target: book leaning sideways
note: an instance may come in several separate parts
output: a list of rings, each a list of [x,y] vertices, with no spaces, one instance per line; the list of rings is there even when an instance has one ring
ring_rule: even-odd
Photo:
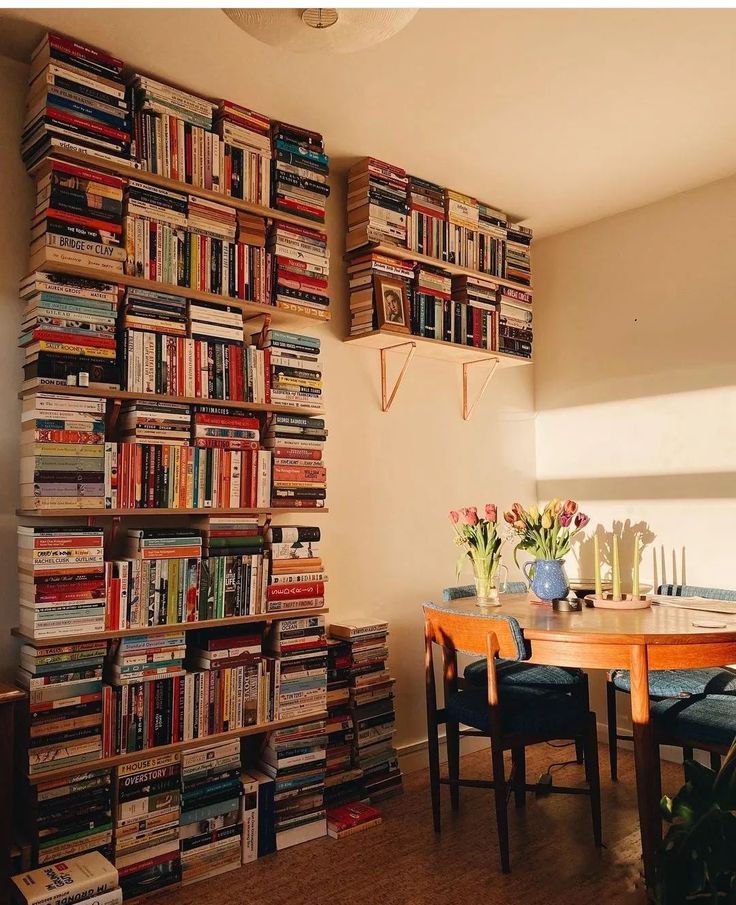
[[[98,903],[98,905],[118,905],[123,900],[118,885],[118,873],[114,865],[98,852],[93,851],[83,855],[26,872],[13,877],[15,899],[26,905],[75,905],[82,902]]]

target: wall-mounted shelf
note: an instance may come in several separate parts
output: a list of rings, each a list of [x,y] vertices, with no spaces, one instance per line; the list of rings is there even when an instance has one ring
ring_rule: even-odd
[[[272,516],[280,514],[297,514],[310,517],[315,514],[321,514],[329,511],[328,507],[285,507],[238,508],[224,507],[181,508],[137,508],[115,509],[93,508],[86,509],[81,507],[64,509],[16,509],[16,515],[23,517],[64,518],[74,517],[89,518],[105,517],[124,518],[134,518],[152,516],[199,516],[203,517],[220,516]]]
[[[365,348],[378,350],[380,354],[381,374],[382,412],[389,411],[410,363],[414,355],[461,365],[463,390],[462,411],[464,420],[468,420],[497,370],[531,364],[531,360],[505,353],[451,343],[440,340],[382,330],[373,330],[365,334],[348,337],[345,342]],[[391,351],[405,356],[394,385],[389,389],[388,370],[388,355]],[[470,400],[470,372],[485,368],[481,386],[474,399]]]

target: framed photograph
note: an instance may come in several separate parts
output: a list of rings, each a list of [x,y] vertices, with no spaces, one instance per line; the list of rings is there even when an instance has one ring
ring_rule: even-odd
[[[407,334],[411,333],[407,290],[404,281],[378,275],[374,275],[374,298],[376,307],[378,328]]]

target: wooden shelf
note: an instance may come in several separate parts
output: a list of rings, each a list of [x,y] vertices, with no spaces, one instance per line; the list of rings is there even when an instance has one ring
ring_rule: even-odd
[[[279,612],[271,612],[244,616],[205,620],[169,625],[162,625],[79,634],[72,636],[57,636],[40,639],[35,639],[16,626],[11,631],[12,635],[25,642],[37,645],[57,645],[97,640],[115,639],[125,637],[136,637],[142,635],[157,635],[181,631],[185,632],[198,630],[256,623],[268,623],[281,619],[299,618],[328,613],[328,608],[297,609]]]
[[[241,310],[244,314],[253,316],[268,315],[273,318],[284,317],[289,319],[294,318],[320,322],[328,321],[331,316],[329,309],[316,314],[296,313],[275,305],[248,301],[162,282],[148,280],[140,277],[119,273],[112,273],[101,269],[69,265],[53,261],[45,261],[36,268],[37,271],[63,274],[90,279],[174,295],[178,297],[230,306]]]
[[[141,751],[122,754],[74,765],[56,770],[51,770],[29,776],[28,780],[31,784],[35,784],[91,770],[110,768],[123,764],[153,756],[183,751],[210,745],[229,740],[295,726],[307,722],[325,719],[327,715],[324,710],[292,718],[254,725],[187,741],[149,748]]]
[[[469,363],[498,360],[498,368],[518,367],[531,364],[531,360],[501,352],[461,345],[440,340],[389,331],[373,330],[372,332],[346,338],[344,342],[371,349],[386,350],[409,343],[416,343],[416,356],[442,360],[457,363]]]
[[[35,176],[35,172],[49,159],[61,159],[94,169],[113,174],[126,178],[132,178],[145,183],[170,190],[193,195],[217,202],[230,208],[259,216],[273,221],[294,224],[321,232],[325,231],[325,224],[307,218],[244,201],[209,189],[197,187],[184,182],[137,168],[123,161],[115,162],[69,150],[55,149],[49,157],[44,157],[29,170],[29,175]]]
[[[456,275],[465,275],[488,280],[503,286],[519,290],[530,294],[534,293],[532,287],[472,269],[449,263],[437,258],[392,245],[386,245],[372,243],[345,253],[345,258],[349,263],[354,257],[374,252],[402,261],[426,264]]]
[[[110,517],[133,518],[152,516],[200,516],[204,517],[219,516],[270,516],[282,514],[296,514],[308,516],[317,513],[321,514],[329,512],[328,507],[269,507],[251,508],[205,507],[199,508],[142,508],[112,509],[94,508],[86,509],[78,508],[39,510],[31,509],[17,509],[16,514],[21,517],[62,518],[78,517],[82,518],[95,517]]]
[[[324,410],[315,410],[307,407],[213,399],[208,398],[136,392],[123,390],[112,390],[93,387],[66,386],[50,386],[22,390],[19,394],[19,399],[38,393],[60,394],[62,395],[96,397],[112,400],[137,400],[144,401],[148,400],[169,403],[216,406],[238,411],[242,410],[258,412],[306,415],[317,417],[325,416]]]

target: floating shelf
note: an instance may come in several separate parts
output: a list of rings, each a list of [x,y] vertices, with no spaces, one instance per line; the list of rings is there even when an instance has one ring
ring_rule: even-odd
[[[497,283],[502,286],[515,289],[530,294],[534,293],[532,287],[469,268],[447,262],[440,259],[397,246],[371,243],[345,253],[345,260],[349,262],[356,256],[372,253],[382,254],[387,257],[403,261],[426,264],[452,274],[476,277]]]
[[[327,715],[324,710],[287,719],[252,725],[240,729],[209,735],[201,738],[149,748],[142,751],[132,752],[73,765],[57,770],[51,770],[29,776],[28,780],[32,785],[90,770],[110,768],[138,760],[210,745],[236,738],[260,734],[278,729],[291,727],[302,723],[325,719]]]
[[[115,509],[93,508],[88,509],[78,508],[39,510],[33,509],[16,509],[16,515],[24,517],[61,518],[78,517],[82,518],[99,517],[131,518],[154,516],[201,516],[206,518],[213,516],[272,516],[282,514],[296,514],[309,516],[329,512],[328,507],[266,507],[256,508],[205,507],[201,508],[137,508]]]
[[[161,625],[78,634],[72,636],[56,636],[40,639],[35,639],[16,626],[11,631],[12,635],[25,642],[37,645],[57,645],[87,641],[111,639],[144,635],[157,635],[182,631],[184,632],[245,624],[271,622],[282,619],[299,618],[328,613],[328,608],[311,608],[238,616],[218,619],[202,620],[171,625]]]
[[[468,420],[487,388],[495,372],[499,369],[529,365],[531,360],[505,353],[461,345],[440,340],[383,330],[374,330],[364,334],[348,337],[344,342],[361,347],[380,351],[382,412],[389,411],[410,363],[414,355],[445,361],[461,365],[463,390],[462,409],[463,419]],[[389,390],[387,356],[389,352],[403,353],[405,357],[393,386]],[[482,384],[473,401],[470,400],[469,387],[471,370],[476,366],[489,366],[483,378]]]

